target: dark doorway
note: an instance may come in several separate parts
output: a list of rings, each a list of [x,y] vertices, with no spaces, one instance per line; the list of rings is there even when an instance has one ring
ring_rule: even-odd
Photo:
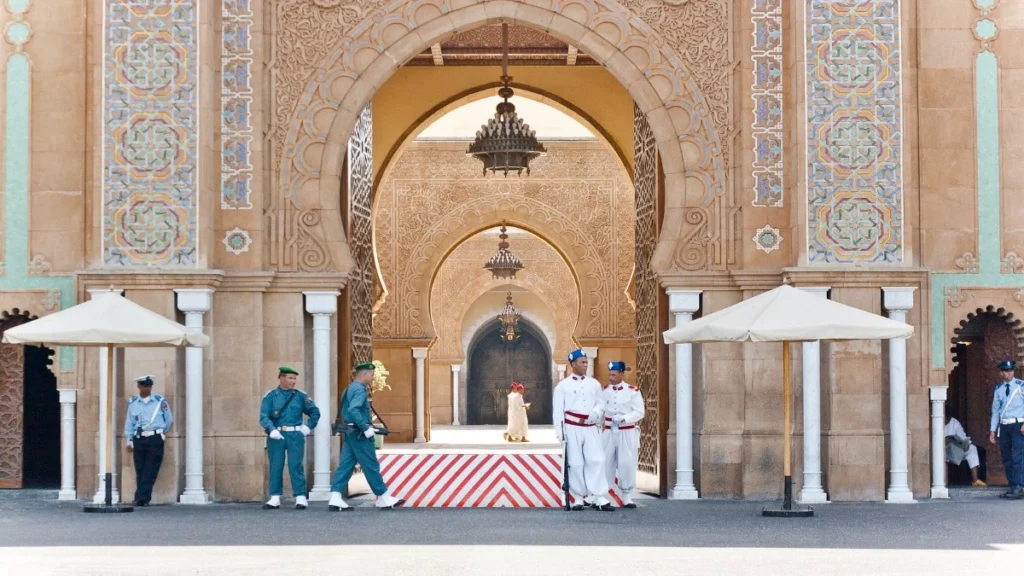
[[[1002,360],[1018,358],[1018,343],[1015,322],[1007,318],[1004,310],[995,310],[990,307],[971,314],[956,332],[957,336],[954,340],[954,367],[949,376],[949,390],[947,401],[955,417],[961,422],[967,434],[978,448],[981,459],[980,476],[990,485],[1005,485],[1007,482],[998,447],[988,444],[992,400],[995,387],[1001,380],[997,364]],[[949,479],[950,485],[969,484],[970,474],[965,465],[956,470],[950,469]]]
[[[43,347],[25,346],[24,352],[23,441],[23,488],[58,488],[60,483],[60,408],[56,377],[51,370],[53,350]]]
[[[530,422],[548,424],[551,420],[552,364],[550,351],[542,334],[527,321],[521,320],[519,324],[522,336],[518,342],[507,346],[499,337],[499,322],[495,320],[482,327],[470,345],[467,390],[467,425],[503,425],[507,423],[507,397],[512,381],[521,382],[526,388],[525,401],[532,404],[528,414]]]

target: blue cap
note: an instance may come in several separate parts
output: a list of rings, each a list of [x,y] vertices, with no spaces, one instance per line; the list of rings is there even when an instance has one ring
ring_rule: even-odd
[[[1012,360],[1006,360],[999,363],[998,367],[1002,371],[1010,371],[1014,370],[1016,366],[1016,362]]]
[[[584,350],[580,349],[573,350],[568,356],[568,360],[570,364],[576,360],[580,358],[586,358],[587,356]]]
[[[614,362],[609,362],[608,367],[609,371],[615,370],[613,371],[626,372],[626,363],[623,361],[612,361]]]

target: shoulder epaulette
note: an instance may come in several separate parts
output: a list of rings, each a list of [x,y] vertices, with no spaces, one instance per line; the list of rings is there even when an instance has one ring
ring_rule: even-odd
[[[267,397],[276,390],[277,390],[277,388],[273,388],[267,392],[264,396],[263,398],[265,398]]]
[[[140,399],[138,395],[134,395],[136,396],[133,396],[128,400],[128,404],[130,404]]]
[[[629,387],[630,389],[636,391],[640,391],[638,390],[640,389],[633,385],[629,385]]]

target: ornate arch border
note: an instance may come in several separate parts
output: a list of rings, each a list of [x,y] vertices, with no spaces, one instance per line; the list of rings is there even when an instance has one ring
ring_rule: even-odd
[[[421,0],[396,1],[374,12],[354,28],[319,65],[293,107],[280,152],[279,189],[266,211],[270,261],[281,265],[288,250],[298,252],[290,261],[296,268],[313,261],[318,264],[310,272],[332,269],[348,273],[353,265],[340,216],[335,208],[348,140],[358,116],[380,86],[407,60],[449,34],[491,23],[506,22],[541,30],[594,56],[625,86],[652,127],[664,170],[666,206],[652,266],[658,272],[676,267],[687,239],[683,228],[687,206],[720,204],[727,188],[724,136],[717,132],[708,104],[679,57],[656,32],[627,9],[612,0],[551,0],[549,9],[515,0],[464,0],[439,4]],[[722,242],[734,243],[728,234],[739,208],[721,208],[715,232],[698,241],[706,249],[706,267],[723,265]],[[337,2],[317,2],[323,6],[337,7]]]
[[[1014,314],[1001,307],[997,308],[991,304],[983,308],[978,308],[961,319],[958,326],[953,330],[954,335],[949,341],[953,345],[950,349],[951,359],[954,366],[960,363],[955,346],[961,342],[961,332],[973,319],[986,314],[991,314],[1007,323],[1013,331],[1017,341],[1017,360],[1024,366],[1024,329],[1021,319],[1015,318]]]

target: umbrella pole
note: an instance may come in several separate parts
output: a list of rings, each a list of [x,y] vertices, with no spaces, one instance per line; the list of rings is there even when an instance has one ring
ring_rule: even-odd
[[[784,451],[784,510],[792,510],[792,505],[791,447],[790,429],[791,423],[791,406],[790,397],[791,393],[790,378],[790,345],[789,341],[783,341],[783,388],[784,410],[784,427],[783,431]]]
[[[111,444],[110,440],[114,435],[113,396],[113,374],[114,352],[113,346],[107,345],[107,372],[106,377],[107,399],[107,431],[108,437],[103,439],[106,444],[105,503],[108,507],[112,505],[112,451]]]

